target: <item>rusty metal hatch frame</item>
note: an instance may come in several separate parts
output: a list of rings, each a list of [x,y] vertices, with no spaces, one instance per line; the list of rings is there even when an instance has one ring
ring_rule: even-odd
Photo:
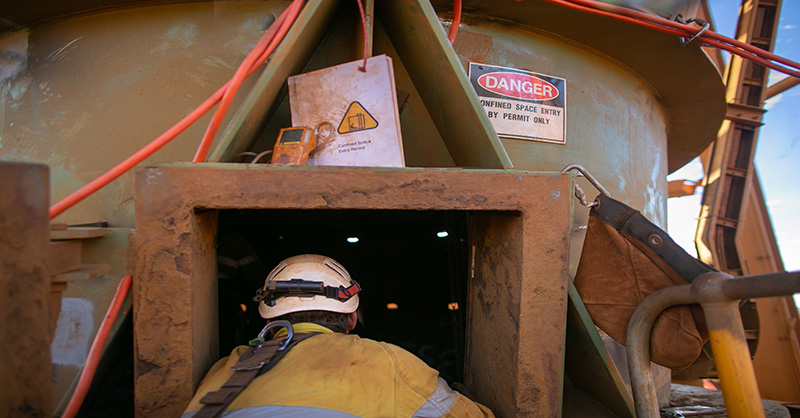
[[[347,168],[339,167],[295,167],[176,163],[138,168],[136,175],[136,271],[134,284],[135,392],[137,416],[178,416],[184,409],[205,372],[218,357],[216,251],[217,209],[282,209],[455,210],[473,213],[474,277],[470,279],[466,353],[466,386],[500,416],[533,415],[558,416],[561,406],[567,301],[569,242],[572,218],[572,175],[500,170]]]

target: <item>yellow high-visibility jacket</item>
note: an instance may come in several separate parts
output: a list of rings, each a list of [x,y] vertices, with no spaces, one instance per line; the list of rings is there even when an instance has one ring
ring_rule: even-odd
[[[436,371],[412,354],[394,345],[330,331],[317,324],[294,324],[295,333],[319,332],[323,333],[300,342],[289,351],[272,370],[256,378],[228,407],[222,417],[228,418],[249,417],[329,417],[333,418],[358,417],[495,417],[489,409],[452,390]],[[247,346],[239,346],[228,357],[220,360],[210,369],[182,417],[189,418],[203,406],[198,402],[206,393],[218,390],[233,373],[230,369],[247,350]]]

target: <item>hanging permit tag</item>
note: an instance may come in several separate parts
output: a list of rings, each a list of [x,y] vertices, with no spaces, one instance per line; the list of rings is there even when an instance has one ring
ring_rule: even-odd
[[[367,59],[366,72],[358,70],[364,64],[361,60],[291,77],[288,80],[292,121],[293,126],[316,126],[327,121],[334,128],[329,140],[319,142],[308,160],[308,165],[405,167],[394,78],[391,58],[381,55]]]

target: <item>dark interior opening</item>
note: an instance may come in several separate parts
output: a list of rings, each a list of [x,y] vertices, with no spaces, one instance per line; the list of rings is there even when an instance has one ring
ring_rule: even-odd
[[[395,344],[413,353],[439,372],[445,380],[463,382],[469,264],[468,213],[456,211],[340,210],[220,210],[217,248],[219,277],[220,353],[226,356],[235,345],[245,344],[257,335],[264,323],[252,298],[270,270],[282,260],[291,256],[308,253],[330,256],[346,267],[352,276],[363,288],[359,310],[359,323],[354,331],[358,336]]]

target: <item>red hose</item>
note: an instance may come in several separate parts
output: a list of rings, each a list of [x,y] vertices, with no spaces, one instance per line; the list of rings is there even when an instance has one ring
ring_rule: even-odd
[[[452,24],[450,28],[448,38],[452,46],[457,35],[460,24],[461,18],[462,0],[454,0],[453,15],[453,19]]]
[[[185,130],[200,118],[218,102],[222,99],[225,92],[232,81],[229,81],[187,116],[150,143],[107,172],[87,184],[50,207],[49,211],[50,219],[54,218],[117,178],[156,152]],[[261,54],[253,67],[248,70],[248,77],[268,58],[269,54]],[[288,7],[269,28],[279,27],[285,20],[289,10]]]
[[[668,26],[680,30],[689,32],[691,36],[700,32],[701,28],[687,25],[671,20],[652,15],[628,8],[600,2],[593,0],[557,0],[570,2],[582,5],[599,10],[608,10],[620,14],[652,22],[664,26]],[[776,61],[788,66],[800,69],[800,63],[795,62],[762,49],[750,44],[745,43],[733,38],[729,38],[712,31],[706,31],[700,39],[707,38],[711,38],[745,50],[754,54],[770,60]]]
[[[302,6],[303,0],[295,0],[288,9],[288,16],[279,23],[275,22],[262,37],[254,48],[240,65],[227,87],[199,146],[195,156],[192,162],[200,162],[204,161],[227,111],[231,104],[236,93],[243,82],[250,74],[252,70],[260,66],[259,59],[268,57],[281,42],[298,15]]]
[[[542,0],[549,3],[592,14],[613,18],[657,30],[666,33],[686,37],[690,37],[698,33],[701,29],[618,6],[611,5],[590,0]],[[713,46],[730,52],[769,68],[800,78],[800,71],[778,65],[768,60],[774,60],[795,67],[800,67],[800,64],[768,52],[749,44],[723,36],[711,31],[707,31],[697,39],[712,46]],[[614,10],[610,12],[603,9]]]
[[[89,353],[86,363],[80,377],[76,388],[67,406],[62,418],[73,418],[79,410],[87,394],[98,365],[107,338],[131,286],[132,276],[128,275],[123,278],[119,283],[115,294],[92,344]]]

